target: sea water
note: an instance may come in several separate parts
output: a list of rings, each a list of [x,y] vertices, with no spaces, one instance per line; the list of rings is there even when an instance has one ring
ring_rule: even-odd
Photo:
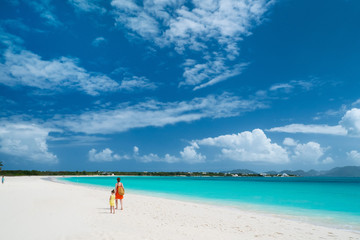
[[[360,178],[308,177],[198,177],[167,177],[145,176],[121,176],[121,181],[128,192],[138,193],[175,199],[236,207],[247,210],[258,211],[265,213],[279,214],[291,218],[304,219],[321,224],[330,225],[341,228],[360,230]],[[113,177],[74,177],[60,178],[64,180],[81,184],[87,184],[114,189],[117,176]]]

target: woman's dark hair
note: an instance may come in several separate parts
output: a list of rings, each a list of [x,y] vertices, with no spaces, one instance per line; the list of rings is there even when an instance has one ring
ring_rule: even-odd
[[[120,182],[120,177],[118,177],[117,180],[117,182]]]

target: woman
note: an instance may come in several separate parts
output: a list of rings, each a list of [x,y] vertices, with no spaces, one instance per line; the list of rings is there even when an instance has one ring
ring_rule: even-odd
[[[116,194],[115,192],[116,205],[116,209],[118,209],[118,200],[120,200],[121,210],[123,210],[123,200],[122,202],[124,193],[124,187],[122,183],[119,181],[121,180],[119,176],[117,179],[117,182],[115,186],[115,190]]]

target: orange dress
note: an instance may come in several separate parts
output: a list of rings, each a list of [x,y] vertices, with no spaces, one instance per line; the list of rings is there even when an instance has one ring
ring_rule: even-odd
[[[118,191],[118,184],[116,184],[116,189],[115,187],[116,191],[115,189],[116,193],[115,194],[115,199],[123,199],[124,196],[119,194]],[[122,184],[121,186],[123,187]]]

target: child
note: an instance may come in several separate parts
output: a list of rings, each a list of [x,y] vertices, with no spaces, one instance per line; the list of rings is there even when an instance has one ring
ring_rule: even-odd
[[[112,190],[111,193],[109,200],[110,204],[110,213],[116,214],[115,213],[115,190]]]

